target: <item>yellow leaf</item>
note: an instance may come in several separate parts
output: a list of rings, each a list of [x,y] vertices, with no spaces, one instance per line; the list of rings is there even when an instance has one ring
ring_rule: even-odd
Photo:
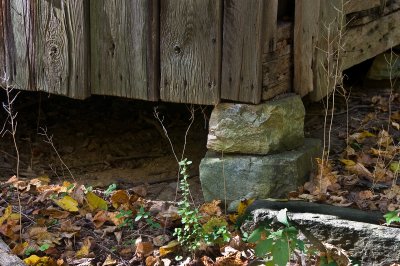
[[[1,226],[4,222],[5,221],[9,218],[12,212],[12,207],[10,204],[5,210],[3,215],[4,216],[0,217],[0,224]]]
[[[238,206],[237,211],[239,216],[242,216],[245,212],[248,206],[252,204],[254,201],[254,199],[243,199],[245,200],[241,200]]]
[[[345,159],[341,159],[340,161],[347,166],[354,166],[356,163],[352,160]]]
[[[398,173],[400,170],[400,163],[398,162],[392,162],[389,167],[392,172],[394,173]]]
[[[79,258],[87,257],[89,254],[90,249],[91,245],[91,243],[90,238],[86,238],[83,243],[82,247],[76,252],[76,257]]]
[[[92,211],[97,209],[106,210],[108,209],[107,202],[92,192],[88,192],[86,195],[89,207]]]
[[[79,210],[78,207],[78,202],[74,199],[71,197],[67,195],[62,198],[58,200],[54,200],[55,203],[60,207],[65,210],[72,212],[76,212]]]
[[[179,246],[179,242],[176,240],[172,240],[166,245],[159,248],[160,256],[162,257],[177,250],[178,246]]]
[[[53,259],[47,256],[40,257],[36,255],[31,255],[30,257],[26,258],[23,260],[27,265],[32,266],[51,266],[56,265],[56,264]]]

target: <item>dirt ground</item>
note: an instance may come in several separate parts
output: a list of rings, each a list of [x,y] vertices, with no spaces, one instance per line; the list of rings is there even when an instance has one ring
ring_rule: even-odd
[[[41,93],[21,92],[14,106],[18,113],[17,142],[20,154],[20,177],[31,178],[46,174],[56,181],[71,179],[67,166],[76,180],[81,183],[96,187],[106,187],[114,183],[124,189],[141,184],[148,185],[148,198],[156,200],[174,200],[176,195],[177,177],[177,163],[167,139],[160,124],[154,116],[155,107],[162,119],[178,158],[181,158],[185,133],[190,122],[190,106],[182,104],[155,103],[112,97],[94,96],[86,100],[73,100],[65,97]],[[377,94],[387,95],[387,90],[367,90],[354,87],[351,92],[348,105],[343,97],[337,96],[335,106],[331,137],[331,154],[338,157],[346,146],[345,141],[347,134],[346,125],[349,120],[349,130],[355,131],[359,128],[364,117],[375,110],[370,99]],[[198,174],[198,166],[206,151],[208,118],[213,107],[195,106],[195,119],[188,133],[185,154],[193,163],[190,182],[193,196],[196,203],[202,203],[203,199]],[[323,103],[305,103],[307,111],[305,123],[305,136],[323,139],[323,127],[325,116]],[[16,165],[15,152],[10,135],[6,133],[0,140],[0,181],[8,180],[15,173]],[[387,119],[371,121],[377,129],[386,126]],[[3,110],[0,114],[0,121],[5,121],[6,114]],[[48,142],[48,136],[52,140],[55,150]],[[47,129],[47,137],[43,134]],[[349,111],[347,119],[347,107]]]
[[[177,163],[168,140],[154,114],[155,107],[163,122],[178,158],[180,159],[185,139],[185,133],[190,123],[190,106],[182,104],[155,103],[111,97],[94,96],[86,100],[73,100],[65,97],[40,93],[20,92],[14,107],[18,114],[17,142],[20,154],[20,177],[31,178],[46,174],[55,180],[71,179],[67,166],[76,180],[81,183],[96,187],[106,187],[115,182],[119,188],[126,188],[141,184],[148,184],[149,199],[166,200],[174,200],[177,183]],[[207,126],[211,108],[202,106],[193,106],[195,110],[195,118],[188,133],[185,154],[193,163],[191,170],[191,190],[196,203],[203,201],[198,175],[198,166],[206,151]],[[16,165],[16,155],[10,134],[5,134],[0,140],[0,180],[5,181],[15,173]],[[6,113],[2,110],[0,114],[0,121],[5,121]],[[48,136],[53,142],[55,150],[48,141]],[[5,99],[4,95],[0,95],[1,99]],[[47,130],[47,136],[42,134]]]

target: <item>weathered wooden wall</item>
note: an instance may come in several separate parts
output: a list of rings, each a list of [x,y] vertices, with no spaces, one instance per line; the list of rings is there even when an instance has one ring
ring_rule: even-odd
[[[275,0],[95,0],[0,0],[0,39],[0,71],[8,75],[12,85],[22,89],[44,91],[82,99],[94,94],[109,95],[154,101],[165,101],[204,104],[215,104],[224,100],[255,103],[289,90],[292,65],[290,23],[278,26],[278,13],[284,14],[289,1]]]
[[[294,75],[294,88],[297,93],[303,96],[309,93],[311,100],[319,100],[333,91],[332,75],[327,75],[327,68],[334,69],[333,63],[339,52],[339,61],[340,69],[343,70],[360,63],[400,44],[400,0],[340,0],[318,1],[319,7],[315,6],[315,1],[309,0],[296,0],[294,47],[295,68]],[[342,30],[341,47],[338,47],[338,28],[341,11],[344,17]],[[312,7],[315,12],[309,12]]]
[[[313,100],[319,100],[331,90],[326,83],[326,50],[334,51],[335,47],[328,47],[326,40],[326,25],[337,22],[338,10],[343,9],[346,27],[343,37],[343,56],[340,62],[344,69],[372,57],[400,43],[400,0],[262,0],[44,0],[0,0],[0,75],[6,74],[11,85],[22,89],[43,91],[83,99],[93,94],[109,95],[153,101],[164,101],[214,105],[221,101],[228,101],[256,103],[293,90],[302,96],[309,94]],[[336,34],[334,25],[332,28],[331,36]]]
[[[87,1],[36,1],[2,0],[1,12],[2,23],[0,24],[3,42],[0,48],[3,53],[1,64],[6,67],[5,73],[10,83],[19,88],[31,90],[39,90],[51,93],[61,94],[80,99],[89,96],[88,47],[88,40]]]

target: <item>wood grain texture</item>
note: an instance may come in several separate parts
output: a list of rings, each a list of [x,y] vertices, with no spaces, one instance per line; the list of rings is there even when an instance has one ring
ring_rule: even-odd
[[[294,76],[293,87],[295,92],[301,96],[304,96],[314,89],[314,81],[315,53],[320,26],[319,19],[320,1],[308,0],[296,0],[295,5],[294,48]],[[313,13],[309,11],[313,9]]]
[[[37,1],[35,12],[36,16],[35,53],[35,67],[37,75],[37,89],[51,93],[66,95],[78,99],[82,99],[89,96],[88,80],[88,26],[86,22],[87,15],[85,15],[86,5],[87,1],[76,0],[68,1],[62,1],[52,0],[50,1]]]
[[[361,27],[353,28],[347,31],[345,37],[345,47],[346,55],[343,59],[343,68],[345,69],[362,62],[379,54],[391,48],[400,44],[400,11],[390,14]]]
[[[262,100],[267,100],[283,93],[291,91],[293,78],[293,54],[292,50],[293,46],[293,22],[279,22],[276,31],[275,50],[271,52],[267,52],[263,54],[262,61],[263,80],[262,87]]]
[[[353,13],[378,7],[381,5],[381,0],[349,0],[345,3],[344,7],[346,8],[344,10],[345,14]]]
[[[34,37],[33,33],[34,23],[34,11],[30,1],[26,0],[8,0],[5,5],[6,11],[6,20],[7,25],[5,25],[6,32],[5,36],[6,40],[6,75],[8,78],[11,85],[20,89],[36,90],[34,71]]]
[[[154,71],[148,65],[148,54],[154,60],[152,52],[149,49],[149,35],[158,34],[153,32],[151,27],[153,22],[149,20],[155,18],[149,12],[149,1],[143,0],[98,0],[91,1],[90,10],[91,38],[91,91],[95,94],[110,95],[147,100],[156,100],[156,94],[153,80],[150,87],[148,77],[155,74],[147,71]],[[155,63],[151,62],[153,68]]]
[[[263,27],[264,17],[265,10],[264,7],[265,1],[259,0],[224,0],[223,46],[221,93],[221,98],[224,99],[243,102],[259,103],[261,99],[262,81],[262,64],[261,60],[264,47],[263,38],[266,31]],[[268,51],[271,39],[272,43],[271,48],[273,49],[274,28],[269,33],[269,41],[266,46]]]
[[[333,91],[334,87],[334,81],[333,83],[335,68],[335,59],[334,55],[338,49],[337,39],[339,26],[338,15],[338,10],[343,10],[342,0],[332,0],[328,1],[320,1],[320,9],[318,36],[314,52],[313,73],[313,80],[314,82],[313,89],[309,94],[309,98],[313,101],[317,101],[328,95]],[[343,51],[341,51],[340,60],[342,59]],[[345,40],[341,40],[342,44]]]
[[[215,104],[219,102],[220,95],[219,90],[220,86],[221,48],[222,34],[221,36],[222,10],[222,4],[221,0],[162,0],[160,7],[160,67],[161,71],[160,92],[160,96],[163,101],[181,102],[203,104]]]

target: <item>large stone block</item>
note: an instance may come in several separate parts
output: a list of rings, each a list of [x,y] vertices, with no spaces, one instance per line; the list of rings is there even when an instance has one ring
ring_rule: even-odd
[[[258,105],[225,103],[218,104],[212,112],[209,125],[209,131],[207,147],[212,150],[227,153],[256,154],[270,154],[293,149],[302,145],[304,141],[304,123],[305,109],[300,97],[296,95],[291,95],[283,98],[266,102]]]
[[[202,159],[200,166],[200,179],[205,200],[210,201],[214,199],[226,199],[228,203],[244,197],[259,198],[267,198],[271,197],[275,198],[285,196],[287,192],[298,189],[297,187],[307,181],[314,162],[314,158],[320,155],[321,145],[321,141],[316,139],[306,139],[303,146],[291,151],[286,151],[278,154],[266,155],[238,155],[224,154],[208,151],[205,158]]]

